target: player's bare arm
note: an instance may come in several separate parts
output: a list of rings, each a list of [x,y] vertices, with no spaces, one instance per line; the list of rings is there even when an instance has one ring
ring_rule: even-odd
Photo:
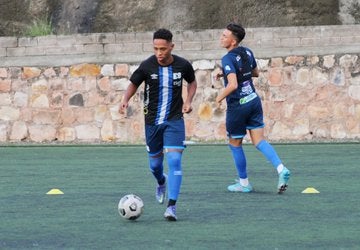
[[[197,83],[198,82],[194,81],[187,85],[187,97],[183,105],[183,109],[182,112],[185,113],[190,113],[192,111],[192,107],[191,105],[196,92],[197,87]]]
[[[132,96],[136,93],[137,89],[137,86],[132,83],[130,83],[123,97],[119,107],[119,113],[121,114],[125,114],[125,112],[128,106],[128,103]]]
[[[231,73],[227,75],[228,83],[228,84],[224,90],[216,97],[216,102],[218,106],[220,106],[223,99],[224,99],[238,88],[238,84],[236,75],[235,73]]]
[[[259,71],[258,67],[257,67],[253,69],[252,72],[252,77],[258,77],[259,75]]]

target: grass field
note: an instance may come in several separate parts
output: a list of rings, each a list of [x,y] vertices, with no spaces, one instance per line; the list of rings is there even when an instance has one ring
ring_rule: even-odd
[[[154,197],[155,182],[148,169],[147,156],[144,146],[46,146],[0,147],[0,214],[0,249],[280,249],[360,249],[360,170],[359,166],[360,144],[278,144],[274,146],[285,163],[292,172],[288,190],[282,196],[276,193],[277,177],[276,172],[257,150],[250,145],[244,147],[248,160],[249,178],[256,191],[249,194],[229,193],[225,189],[237,177],[227,145],[190,145],[185,151],[183,161],[183,184],[177,210],[178,222],[166,222],[163,217],[165,206],[156,203]],[[140,196],[145,204],[144,214],[135,222],[122,220],[117,211],[117,204],[122,195],[134,193]],[[306,187],[315,187],[320,194],[302,194]],[[64,195],[46,195],[51,188],[59,188]]]

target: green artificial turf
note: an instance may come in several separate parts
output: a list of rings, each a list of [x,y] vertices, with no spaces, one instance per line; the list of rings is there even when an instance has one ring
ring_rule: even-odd
[[[148,168],[147,154],[144,146],[8,146],[0,147],[0,249],[280,249],[360,249],[360,185],[358,179],[360,175],[359,160],[360,144],[350,143],[346,144],[278,144],[274,146],[284,163],[292,172],[288,190],[282,195],[277,194],[277,175],[275,170],[253,146],[245,144],[244,149],[247,156],[249,179],[255,189],[254,193],[228,193],[226,186],[235,182],[236,173],[229,149],[226,145],[189,145],[185,151],[183,159],[183,183],[177,207],[178,222],[169,222],[164,220],[165,205],[157,204],[154,196],[155,182]],[[122,195],[134,193],[143,199],[145,205],[144,214],[136,221],[127,221],[121,218],[117,211],[117,205]],[[302,191],[310,186],[318,190],[320,194],[303,194]],[[65,194],[57,195],[47,195],[48,190],[58,188]]]

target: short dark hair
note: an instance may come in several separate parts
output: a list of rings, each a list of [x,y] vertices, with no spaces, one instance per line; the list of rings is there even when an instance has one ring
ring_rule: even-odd
[[[165,29],[159,29],[155,32],[154,32],[153,36],[153,40],[156,39],[163,39],[169,42],[172,42],[172,39],[173,35],[169,30]]]
[[[238,43],[239,43],[244,39],[246,32],[245,34],[245,30],[241,25],[234,23],[229,23],[226,27],[226,29],[230,30],[234,36],[235,36]]]

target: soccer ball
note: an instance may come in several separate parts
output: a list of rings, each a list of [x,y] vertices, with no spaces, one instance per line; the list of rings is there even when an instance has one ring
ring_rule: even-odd
[[[121,217],[125,219],[131,220],[135,220],[140,217],[143,212],[144,204],[141,198],[136,195],[132,194],[128,194],[121,198],[118,204],[118,211]]]

